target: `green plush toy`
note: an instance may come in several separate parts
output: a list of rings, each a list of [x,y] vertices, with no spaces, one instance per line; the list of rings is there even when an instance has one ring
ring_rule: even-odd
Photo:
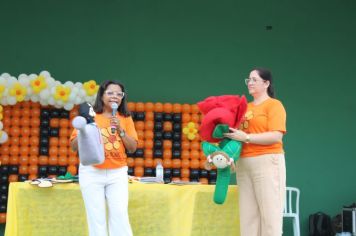
[[[216,186],[214,194],[214,202],[218,204],[223,204],[226,198],[228,188],[230,181],[230,171],[235,169],[235,164],[240,154],[242,144],[238,141],[232,140],[224,137],[224,133],[230,133],[229,127],[235,128],[239,126],[247,109],[247,101],[244,96],[230,95],[223,95],[221,96],[211,96],[202,101],[197,103],[200,110],[204,116],[203,117],[199,132],[204,142],[202,142],[202,149],[207,158],[207,163],[206,168],[210,170],[213,165],[217,167],[217,175]]]

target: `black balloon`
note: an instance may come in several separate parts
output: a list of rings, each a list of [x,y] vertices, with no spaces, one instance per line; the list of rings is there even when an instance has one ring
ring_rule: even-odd
[[[172,177],[180,177],[181,175],[181,170],[177,168],[174,168],[172,171]]]
[[[18,174],[19,167],[17,166],[9,166],[8,173],[11,174]]]
[[[163,133],[159,131],[155,131],[157,132],[154,132],[154,138],[155,140],[162,139],[163,135]]]
[[[173,136],[172,132],[167,132],[169,131],[163,133],[163,139],[167,140],[171,140]]]
[[[0,211],[1,213],[5,213],[7,209],[7,204],[1,204],[0,207]]]
[[[49,129],[47,128],[40,128],[40,136],[43,137],[48,137],[49,133]]]
[[[65,166],[60,166],[58,169],[58,175],[60,176],[61,175],[65,175],[67,171],[67,167]]]
[[[9,168],[10,167],[6,165],[2,165],[1,167],[0,165],[0,173],[3,174],[8,174]]]
[[[162,131],[163,129],[163,123],[158,121],[157,120],[154,124],[154,130],[157,131]]]
[[[159,122],[163,120],[163,114],[159,112],[155,112],[157,113],[154,113],[154,121]]]
[[[8,191],[8,184],[1,184],[0,187],[0,192],[3,193],[7,193]]]
[[[56,166],[49,166],[48,169],[48,174],[53,175],[57,175],[58,173],[58,167]]]
[[[128,175],[133,176],[134,174],[134,168],[130,167],[128,169]]]
[[[42,176],[46,176],[47,175],[48,167],[46,166],[39,166],[38,171],[39,175]]]
[[[48,128],[50,123],[49,119],[43,119],[40,121],[40,125],[41,129],[44,128]]]
[[[175,150],[180,150],[181,148],[181,142],[179,141],[174,141],[172,145],[172,149]]]
[[[193,179],[199,179],[199,169],[191,169],[190,172],[190,177],[191,181]]]
[[[181,122],[182,118],[181,113],[176,113],[174,114],[173,115],[173,121],[176,122]]]
[[[171,113],[165,113],[164,116],[163,120],[166,121],[171,121],[173,117]]]
[[[3,184],[7,184],[8,182],[8,175],[3,174],[3,175],[0,176],[0,183]]]
[[[59,135],[59,128],[50,128],[49,136],[52,137],[58,137]]]
[[[171,178],[172,174],[172,169],[168,168],[165,168],[164,171],[164,178]]]
[[[154,143],[154,149],[161,149],[163,144],[161,140],[155,140]]]
[[[23,182],[27,180],[28,178],[28,174],[20,174],[22,175],[18,175],[18,180],[21,182]]]
[[[134,156],[137,157],[143,157],[144,155],[144,149],[140,148],[139,148],[135,151]]]
[[[7,194],[3,193],[0,195],[0,203],[7,203]]]
[[[181,151],[179,150],[173,150],[172,154],[172,158],[180,158],[181,156]]]
[[[203,178],[208,178],[208,171],[204,169],[203,169],[201,170],[200,171],[200,177]]]
[[[154,176],[154,173],[153,168],[144,168],[144,176]]]
[[[60,116],[61,110],[57,109],[54,109],[50,110],[50,117],[53,118],[59,118]]]
[[[173,126],[173,131],[178,132],[180,132],[182,130],[182,126],[181,123],[174,123]]]
[[[41,112],[40,116],[42,120],[43,119],[49,119],[50,115],[50,111],[47,109],[42,109]]]
[[[177,141],[181,141],[181,133],[179,132],[173,132],[173,140]]]
[[[62,109],[60,111],[60,118],[65,118],[69,119],[70,118],[69,111]]]
[[[39,152],[40,150],[40,155],[44,155],[48,156],[48,147],[42,147],[41,145]]]
[[[144,121],[145,119],[145,113],[143,112],[137,112],[135,116],[135,120],[140,121]]]
[[[40,146],[47,147],[48,147],[49,143],[49,138],[47,137],[41,137],[40,140]]]
[[[155,149],[153,153],[153,156],[158,158],[162,158],[163,157],[163,153],[161,149]]]

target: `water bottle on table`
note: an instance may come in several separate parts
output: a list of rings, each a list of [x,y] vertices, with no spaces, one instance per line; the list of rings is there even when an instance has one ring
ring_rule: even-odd
[[[164,180],[163,175],[164,169],[161,162],[158,162],[156,168],[156,178],[157,182],[164,183]]]

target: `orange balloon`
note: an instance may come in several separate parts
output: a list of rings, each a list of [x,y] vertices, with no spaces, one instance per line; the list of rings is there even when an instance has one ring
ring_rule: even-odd
[[[68,148],[66,147],[62,147],[62,145],[59,149],[58,155],[61,156],[67,156],[68,152],[67,154],[68,151]]]
[[[192,114],[196,114],[200,113],[200,112],[199,108],[197,104],[192,104],[191,107],[191,112]]]
[[[163,159],[163,167],[166,168],[171,168],[172,166],[172,160],[170,159]]]
[[[196,141],[192,141],[190,144],[190,149],[193,150],[200,150],[200,143]]]
[[[191,115],[188,113],[183,113],[182,117],[182,121],[183,123],[187,123],[191,121]]]
[[[68,165],[70,165],[74,166],[78,164],[79,162],[79,161],[78,157],[76,157],[70,156],[68,159]]]
[[[40,130],[41,129],[37,128],[32,127],[30,131],[31,138],[37,138],[38,139],[40,135]]]
[[[3,155],[2,153],[0,160],[1,160],[1,164],[4,165],[8,165],[10,160],[10,159],[9,155]]]
[[[163,127],[164,131],[172,131],[172,122],[167,121],[163,123]]]
[[[152,158],[153,157],[153,153],[152,149],[145,149],[144,152],[144,157],[147,158]]]
[[[159,102],[158,102],[154,104],[154,111],[157,112],[163,112],[163,104]]]
[[[164,149],[163,152],[163,158],[166,159],[171,159],[172,157],[172,150],[170,149]]]
[[[197,159],[192,159],[190,162],[190,167],[193,169],[198,169],[200,166],[200,161]]]
[[[67,156],[60,156],[58,159],[58,165],[61,166],[67,166],[68,164],[68,160]]]
[[[8,155],[10,152],[10,147],[8,145],[4,145],[4,144],[0,146],[2,156],[3,155]]]
[[[29,146],[30,142],[30,137],[22,137],[20,138],[21,142],[20,140],[22,146]],[[32,136],[31,139],[34,139]],[[37,138],[38,140],[38,137]]]
[[[19,108],[15,107],[14,106],[11,112],[11,115],[14,119],[15,117],[18,118],[21,116],[21,110]]]
[[[18,146],[20,142],[20,138],[18,137],[11,137],[9,140],[11,145],[17,145]]]
[[[19,146],[15,145],[16,146],[10,146],[10,155],[16,156],[15,155],[17,156],[20,152]]]
[[[144,161],[144,165],[146,168],[150,168],[153,167],[153,159],[151,158],[145,158]]]
[[[19,137],[21,133],[21,131],[19,127],[17,126],[13,126],[10,130],[10,135],[13,137]]]
[[[134,167],[135,166],[134,159],[135,158],[129,157],[126,159],[128,167]]]
[[[137,148],[144,148],[144,141],[139,139],[137,144]]]
[[[204,160],[200,160],[200,169],[205,169],[207,160],[206,159]]]
[[[77,116],[79,115],[78,107],[75,107],[77,108],[73,108],[70,112],[69,115],[70,119],[72,119]]]
[[[153,130],[154,126],[154,123],[151,119],[150,121],[146,121],[144,124],[144,129],[147,130]]]
[[[145,140],[145,144],[144,145],[146,149],[152,149],[153,147],[153,140]]]
[[[30,121],[30,126],[33,128],[38,128],[40,125],[40,118],[36,117],[32,117]]]
[[[63,128],[62,126],[59,131],[59,136],[62,137],[69,137],[71,133],[71,132],[72,131],[67,128]]]
[[[181,104],[177,103],[176,103],[174,104],[173,105],[173,112],[176,113],[181,113],[182,109],[182,108]]]
[[[19,154],[23,156],[28,156],[30,149],[28,146],[20,146],[20,149]]]
[[[51,146],[49,149],[49,156],[57,156],[59,152],[59,151],[58,147],[54,146]]]
[[[149,102],[145,103],[145,108],[144,108],[146,112],[146,116],[147,116],[147,112],[151,112],[154,111],[154,104],[152,102]]]
[[[143,141],[144,137],[144,131],[142,130],[138,130],[136,131],[137,133],[138,139],[142,139]]]
[[[43,155],[41,156],[39,156],[38,161],[39,165],[47,165],[48,163],[48,157]]]
[[[145,119],[146,123],[148,121],[153,121],[154,119],[154,113],[151,111],[147,112],[145,114]]]
[[[29,107],[25,107],[27,108],[23,108],[21,112],[21,116],[24,117],[30,117],[31,115],[31,111]]]
[[[10,128],[11,126],[11,119],[9,115],[8,117],[3,114],[4,115],[3,120],[2,119],[4,130],[6,128]]]
[[[17,156],[10,156],[10,157],[9,161],[10,165],[18,165],[19,161],[19,157]]]
[[[184,168],[189,168],[190,166],[190,160],[188,159],[183,159],[181,162],[181,167]]]
[[[164,103],[163,107],[163,111],[166,113],[171,113],[173,110],[173,105],[170,103]]]
[[[182,112],[185,113],[191,113],[191,105],[189,104],[183,104],[182,107]]]
[[[73,165],[69,165],[67,168],[67,172],[68,172],[73,175],[75,175],[73,176],[77,175],[77,167]]]
[[[71,125],[68,119],[64,118],[61,118],[59,121],[59,126],[62,128],[70,128],[71,126]]]
[[[128,102],[127,105],[129,111],[133,111],[134,113],[135,109],[135,103],[133,102]]]
[[[191,121],[195,123],[198,123],[200,120],[200,116],[197,114],[192,114],[191,117]]]
[[[199,181],[201,184],[208,184],[209,182],[208,183],[208,178],[200,178]]]
[[[37,165],[38,163],[38,158],[39,160],[38,156],[34,155],[31,155],[28,159],[28,163],[31,165]],[[21,161],[20,159],[20,164],[22,164]]]
[[[172,147],[172,141],[170,140],[164,140],[163,143],[163,148],[166,149],[171,149]]]
[[[181,153],[181,159],[189,159],[190,157],[190,151],[188,150],[182,150]]]
[[[199,159],[200,153],[199,151],[195,150],[191,150],[190,154],[190,158],[193,159]]]
[[[172,177],[172,182],[176,182],[181,181],[181,178],[177,177]]]
[[[40,142],[39,138],[35,137],[31,137],[30,140],[30,145],[33,147],[38,147],[39,145],[39,140]]]
[[[62,139],[60,140],[64,139],[67,140],[67,138],[65,137],[61,137],[60,139],[57,137],[50,137],[49,142],[50,149],[52,147],[58,147],[59,145],[59,140]]]
[[[183,141],[182,140],[181,145],[182,150],[189,150],[190,148],[190,142],[188,141]]]
[[[145,140],[152,140],[154,138],[154,134],[152,130],[145,130],[144,135]]]
[[[0,223],[6,223],[6,213],[0,213]]]
[[[33,180],[38,178],[38,175],[36,174],[30,174],[28,178],[29,180]]]
[[[56,128],[59,127],[59,118],[51,118],[50,121],[50,127]]]
[[[28,165],[20,165],[19,168],[19,174],[28,174]]]
[[[40,108],[33,108],[32,107],[31,112],[30,116],[31,114],[31,119],[35,118],[39,118],[40,116]]]
[[[144,166],[144,159],[142,158],[136,158],[134,159],[135,167]]]
[[[31,124],[30,119],[29,117],[22,117],[21,120],[21,126],[24,127],[30,127]]]
[[[48,164],[51,165],[57,165],[58,163],[58,157],[56,156],[50,156],[48,160]]]
[[[138,130],[144,130],[145,126],[145,123],[142,121],[137,121],[133,122],[135,123],[135,129]]]
[[[145,104],[141,102],[137,102],[136,105],[136,112],[144,112],[145,110]]]
[[[8,180],[10,182],[18,182],[18,175],[14,174],[10,174],[12,175],[9,175]]]
[[[37,175],[38,171],[38,166],[36,165],[30,165],[28,169],[28,173],[31,175]]]
[[[180,168],[181,166],[181,159],[172,159],[172,167],[175,168]]]
[[[189,178],[190,174],[190,170],[186,168],[182,168],[181,171],[181,177],[184,178]]]
[[[139,167],[135,167],[134,170],[134,175],[138,177],[142,177],[144,174],[144,168],[141,166],[137,166]]]
[[[28,127],[22,127],[20,131],[21,132],[21,136],[24,137],[29,137],[30,135],[30,128]]]

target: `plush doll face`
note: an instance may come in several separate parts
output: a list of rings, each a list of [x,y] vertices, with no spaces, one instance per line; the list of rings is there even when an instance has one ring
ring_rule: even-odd
[[[230,158],[223,152],[216,152],[212,154],[211,158],[213,163],[216,167],[221,169],[224,168],[225,168],[231,164],[230,162]]]
[[[88,124],[94,122],[94,118],[96,114],[94,111],[93,107],[88,103],[82,103],[79,108],[79,115],[85,118],[86,119]]]

